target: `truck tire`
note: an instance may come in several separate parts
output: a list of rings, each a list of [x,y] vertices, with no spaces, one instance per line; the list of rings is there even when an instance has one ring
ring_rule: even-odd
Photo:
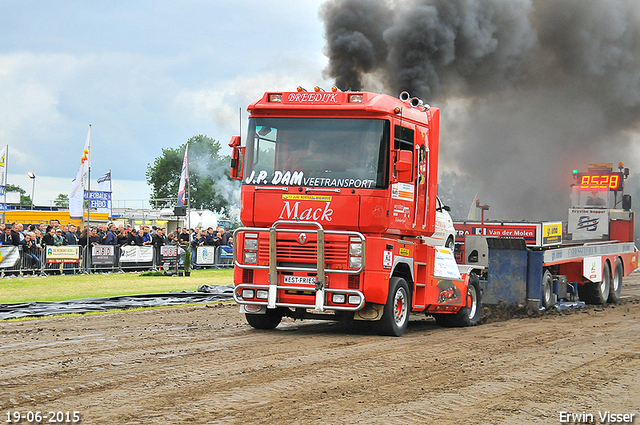
[[[269,329],[273,329],[277,327],[280,323],[282,319],[283,315],[279,309],[267,309],[266,314],[253,314],[245,313],[246,319],[249,325],[256,329],[260,329],[262,330]]]
[[[621,260],[618,258],[616,260],[614,272],[610,287],[609,293],[608,302],[613,303],[618,303],[620,299],[623,281],[624,273],[624,268]]]
[[[583,286],[585,293],[584,300],[590,304],[604,304],[607,302],[610,292],[611,280],[611,269],[608,261],[604,262],[601,282],[586,282]]]
[[[395,277],[390,278],[390,288],[386,304],[385,304],[382,317],[378,323],[377,322],[379,335],[394,336],[401,336],[407,328],[411,306],[410,292],[406,282],[403,278]]]
[[[433,315],[439,325],[446,327],[459,327],[476,326],[479,322],[481,316],[482,306],[481,294],[480,290],[479,279],[475,273],[471,273],[469,277],[469,281],[467,289],[466,304],[456,314],[435,314]]]
[[[455,245],[454,241],[452,237],[449,237],[446,242],[445,245],[445,247],[450,249],[453,254],[455,251]]]
[[[545,270],[542,280],[541,284],[542,294],[542,305],[547,309],[554,305],[553,298],[553,279],[551,274],[549,270]]]

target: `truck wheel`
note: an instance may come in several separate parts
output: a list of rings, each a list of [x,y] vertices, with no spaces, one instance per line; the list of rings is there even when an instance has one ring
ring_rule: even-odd
[[[602,282],[588,282],[583,285],[583,287],[586,293],[585,300],[587,303],[594,304],[605,304],[609,296],[611,283],[611,272],[609,263],[605,261],[602,274]]]
[[[411,303],[408,285],[404,279],[393,276],[390,280],[390,288],[387,301],[384,308],[382,317],[378,323],[378,330],[380,335],[395,336],[401,336],[406,330],[408,323]]]
[[[476,326],[479,322],[481,314],[482,306],[479,278],[475,273],[471,273],[469,277],[469,282],[467,290],[466,302],[465,307],[462,307],[456,314],[436,314],[434,317],[439,325],[446,327],[459,327]]]
[[[455,244],[453,238],[449,237],[445,244],[445,247],[451,250],[452,253],[454,253],[455,249]]]
[[[623,281],[624,271],[622,262],[619,257],[616,261],[613,277],[610,287],[609,293],[608,302],[613,303],[618,303],[620,299]]]
[[[542,280],[542,304],[546,309],[550,308],[553,304],[553,281],[552,276],[549,270],[545,270]]]
[[[266,314],[253,314],[245,313],[246,319],[249,325],[256,329],[273,329],[277,327],[280,323],[283,316],[282,312],[278,309],[267,309]]]

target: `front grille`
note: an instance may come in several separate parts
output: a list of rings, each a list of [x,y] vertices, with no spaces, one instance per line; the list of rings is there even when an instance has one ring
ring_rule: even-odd
[[[253,283],[253,279],[254,271],[253,269],[243,269],[242,274],[242,282],[245,283]]]
[[[348,278],[348,289],[355,289],[355,290],[359,289],[360,277],[359,275],[349,275]]]
[[[277,240],[276,256],[277,262],[296,262],[317,263],[317,245],[316,241],[310,241],[303,245],[296,240]],[[348,263],[348,253],[349,243],[346,241],[337,241],[325,242],[325,263],[337,263],[344,264]],[[268,260],[269,256],[269,241],[262,238],[259,242],[258,256],[260,260]]]

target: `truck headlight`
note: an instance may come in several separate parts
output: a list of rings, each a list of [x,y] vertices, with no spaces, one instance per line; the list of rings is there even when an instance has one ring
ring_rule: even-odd
[[[358,269],[362,267],[362,257],[355,257],[351,256],[349,260],[349,267],[351,268]]]
[[[257,290],[256,293],[256,298],[261,299],[268,299],[268,291],[266,290]]]
[[[343,304],[346,302],[346,298],[345,294],[337,294],[337,293],[332,295],[332,299],[333,303],[338,304]]]
[[[349,295],[348,300],[348,304],[352,305],[356,305],[360,304],[361,300],[361,297],[358,295]]]
[[[258,240],[256,239],[245,239],[244,248],[245,250],[250,251],[257,251],[258,247]]]
[[[256,264],[257,262],[257,252],[245,252],[244,255],[244,263],[249,264]]]
[[[351,242],[350,245],[350,255],[355,256],[361,256],[362,254],[362,244],[360,243],[355,243]]]
[[[254,298],[255,292],[253,289],[243,289],[242,292],[242,298],[245,299],[249,299]]]

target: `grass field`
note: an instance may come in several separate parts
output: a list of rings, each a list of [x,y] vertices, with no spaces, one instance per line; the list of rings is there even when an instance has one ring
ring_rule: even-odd
[[[76,299],[152,293],[164,293],[174,291],[196,291],[199,285],[225,285],[233,283],[233,269],[204,269],[191,271],[191,277],[163,276],[141,276],[136,273],[117,273],[105,275],[100,274],[82,275],[63,275],[59,276],[0,279],[0,304],[40,301],[45,302],[61,301]]]

